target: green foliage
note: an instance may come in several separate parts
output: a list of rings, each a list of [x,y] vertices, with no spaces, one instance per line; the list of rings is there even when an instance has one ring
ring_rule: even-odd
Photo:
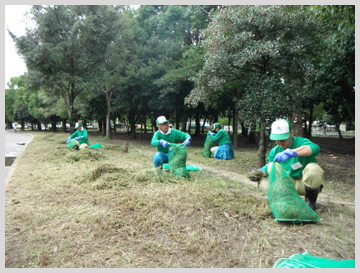
[[[17,79],[5,93],[5,111],[7,119],[56,119],[61,117],[70,119],[70,125],[78,117],[103,120],[117,117],[126,118],[135,134],[135,124],[145,118],[152,120],[162,114],[177,122],[193,117],[217,120],[219,115],[229,120],[237,109],[243,124],[247,125],[257,122],[267,125],[275,118],[295,114],[301,119],[307,109],[322,102],[327,115],[346,120],[354,120],[355,106],[355,6],[273,6],[167,5],[142,5],[138,10],[131,10],[129,6],[95,5],[56,5],[46,6],[34,5],[30,11],[36,26],[26,31],[26,35],[17,37],[8,29],[17,46],[18,52],[24,59],[28,68],[26,79]],[[188,108],[187,104],[197,108]]]
[[[29,122],[34,120],[34,118],[29,111],[30,94],[28,90],[27,80],[26,75],[21,75],[23,76],[15,77],[11,78],[8,84],[9,88],[5,90],[5,112],[8,119],[12,122],[20,122],[29,121]]]
[[[355,5],[314,5],[309,8],[315,13],[315,17],[323,21],[328,24],[332,25],[337,28],[338,31],[342,31],[343,28],[350,27],[355,29]]]

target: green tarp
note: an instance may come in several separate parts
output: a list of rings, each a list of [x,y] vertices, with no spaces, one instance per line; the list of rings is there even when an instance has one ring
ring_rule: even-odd
[[[276,261],[273,268],[355,268],[355,260],[334,260],[322,257],[317,257],[308,252],[301,254],[295,254],[287,258],[281,258]]]

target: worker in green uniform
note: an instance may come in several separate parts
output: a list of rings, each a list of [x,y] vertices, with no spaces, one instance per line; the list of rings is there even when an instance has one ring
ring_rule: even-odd
[[[223,128],[222,130],[220,123],[215,123],[214,125],[213,132],[209,131],[208,133],[211,137],[213,141],[217,141],[219,145],[219,146],[211,148],[211,152],[214,154],[214,158],[219,159],[227,160],[232,159],[234,159],[234,152],[232,142],[229,135],[228,134]]]
[[[159,130],[155,132],[151,141],[152,145],[158,148],[158,152],[153,156],[155,168],[156,167],[162,166],[163,163],[168,163],[170,155],[169,152],[169,143],[176,143],[182,140],[184,145],[189,146],[191,141],[190,135],[181,131],[169,127],[169,123],[165,116],[159,116],[156,121],[157,127],[158,125]]]
[[[275,140],[277,145],[270,152],[268,158],[268,163],[260,169],[265,177],[269,175],[273,164],[276,163],[276,170],[280,172],[280,162],[285,169],[290,172],[290,177],[294,183],[296,189],[299,195],[305,195],[305,201],[311,208],[315,210],[317,197],[323,186],[324,178],[324,170],[318,165],[316,157],[320,152],[320,147],[316,144],[306,138],[294,136],[294,131],[290,122],[285,119],[281,119],[272,123],[271,130],[270,139]]]
[[[75,142],[76,150],[87,148],[89,146],[88,137],[88,133],[86,129],[84,128],[83,127],[81,122],[78,122],[76,126],[75,127],[76,131],[71,135],[68,137],[67,141],[69,141],[74,138],[78,143]]]

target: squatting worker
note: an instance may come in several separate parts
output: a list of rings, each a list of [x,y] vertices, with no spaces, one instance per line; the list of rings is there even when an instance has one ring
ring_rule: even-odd
[[[315,210],[317,197],[323,186],[322,184],[324,180],[324,170],[318,165],[316,157],[320,151],[320,147],[316,144],[306,138],[294,136],[294,131],[290,122],[285,119],[281,119],[272,123],[271,130],[270,139],[275,140],[277,145],[270,152],[268,158],[268,163],[260,169],[263,172],[264,176],[269,176],[273,162],[279,166],[281,161],[284,168],[288,171],[290,171],[290,177],[294,183],[296,189],[299,195],[305,195],[305,201],[311,208]]]
[[[88,133],[86,129],[84,128],[83,127],[81,122],[78,122],[76,126],[75,127],[76,131],[71,135],[69,136],[67,140],[69,141],[74,138],[78,141],[79,144],[75,146],[77,150],[86,148],[89,146],[88,137]]]
[[[154,163],[155,167],[162,166],[163,163],[169,163],[169,143],[176,143],[182,140],[184,145],[189,146],[191,141],[190,135],[181,131],[169,127],[169,123],[165,116],[159,116],[156,121],[157,127],[158,125],[159,130],[155,132],[151,141],[152,145],[158,148],[158,152],[154,156]]]
[[[234,152],[232,142],[230,137],[227,132],[223,129],[221,127],[220,123],[215,123],[214,125],[213,132],[209,131],[208,133],[211,137],[213,141],[217,141],[219,144],[219,146],[213,147],[211,148],[211,152],[214,154],[214,158],[219,159],[228,160],[230,159],[234,159]]]

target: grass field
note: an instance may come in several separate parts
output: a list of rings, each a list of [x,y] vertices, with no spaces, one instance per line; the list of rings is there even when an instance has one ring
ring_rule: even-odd
[[[277,259],[308,251],[314,255],[337,260],[346,259],[355,259],[355,210],[331,199],[321,203],[318,212],[323,221],[309,224],[295,224],[276,221],[269,207],[266,190],[248,182],[246,175],[257,166],[257,149],[242,147],[235,150],[235,160],[224,161],[203,158],[201,145],[188,147],[188,163],[201,167],[202,171],[190,171],[191,179],[179,178],[169,172],[155,169],[152,162],[156,149],[147,142],[129,142],[129,153],[123,152],[124,140],[107,140],[99,136],[92,136],[89,140],[92,145],[98,142],[104,145],[104,149],[68,150],[66,144],[67,133],[31,132],[34,137],[17,161],[17,168],[5,189],[5,267],[10,268],[28,267],[61,268],[210,268],[271,268]],[[342,181],[327,178],[324,193],[337,196],[350,202],[355,202],[355,166],[347,172]],[[333,169],[330,159],[328,154],[322,156],[323,168]]]

